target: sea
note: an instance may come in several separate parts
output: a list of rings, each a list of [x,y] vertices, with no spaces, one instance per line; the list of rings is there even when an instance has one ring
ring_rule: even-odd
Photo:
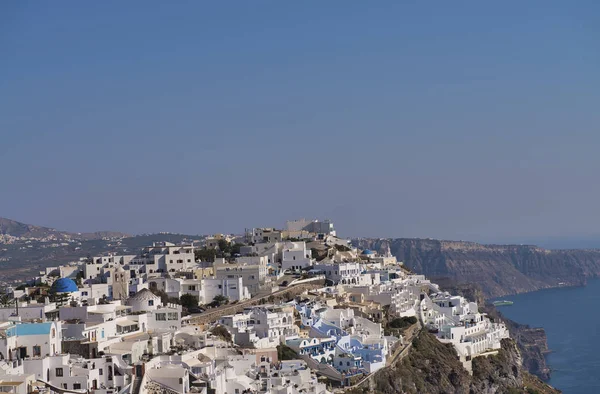
[[[552,371],[549,384],[561,390],[566,394],[581,394],[600,393],[600,279],[588,280],[588,285],[581,287],[564,287],[505,297],[499,299],[513,301],[514,305],[497,307],[503,314],[514,321],[534,327],[542,327],[546,330],[550,352],[547,356],[547,363]]]

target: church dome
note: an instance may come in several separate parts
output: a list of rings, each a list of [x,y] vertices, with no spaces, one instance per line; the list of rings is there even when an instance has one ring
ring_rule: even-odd
[[[58,293],[70,293],[78,291],[78,289],[77,285],[72,279],[66,278],[60,278],[54,282],[51,288],[51,291]]]

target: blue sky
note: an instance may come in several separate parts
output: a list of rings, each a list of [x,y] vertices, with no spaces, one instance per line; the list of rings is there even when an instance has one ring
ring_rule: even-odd
[[[597,2],[511,1],[498,3],[466,2],[195,2],[130,1],[37,3],[24,1],[0,3],[0,166],[1,170],[0,215],[21,221],[75,231],[112,229],[136,233],[162,231],[194,233],[239,232],[250,226],[281,226],[287,218],[332,218],[343,235],[427,237],[497,241],[552,237],[598,236],[596,212],[600,195],[598,148],[600,144],[600,6]]]

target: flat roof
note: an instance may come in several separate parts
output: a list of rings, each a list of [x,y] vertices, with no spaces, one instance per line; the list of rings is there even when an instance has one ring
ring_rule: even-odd
[[[36,335],[40,335],[49,334],[51,329],[52,323],[24,323],[16,325],[16,336]]]
[[[137,323],[139,322],[127,319],[124,319],[124,320],[116,322],[116,325],[123,327],[135,325],[139,324]]]

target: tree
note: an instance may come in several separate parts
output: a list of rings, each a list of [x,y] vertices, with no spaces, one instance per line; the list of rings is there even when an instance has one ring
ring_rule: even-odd
[[[214,262],[214,261],[217,256],[217,251],[213,249],[209,249],[205,247],[201,249],[196,249],[194,252],[196,260],[208,262]]]
[[[242,246],[246,246],[244,245],[246,244],[236,243],[231,246],[231,254],[233,255],[240,254],[241,248]]]
[[[212,303],[216,306],[219,307],[217,306],[225,305],[229,303],[229,299],[226,297],[222,295],[218,295],[216,296],[215,296]]]
[[[0,306],[4,307],[8,307],[14,304],[15,302],[15,300],[11,295],[7,294],[4,294],[0,295]]]
[[[230,243],[224,239],[220,239],[218,242],[218,249],[224,253],[226,253],[230,251]]]
[[[228,342],[232,342],[232,337],[228,330],[223,326],[222,325],[218,325],[210,330],[211,334],[215,335],[220,337]]]
[[[78,271],[76,277],[76,282],[78,286],[78,287],[82,287],[82,282],[84,277],[84,273],[82,271]]]
[[[196,296],[189,294],[185,294],[180,297],[180,304],[187,309],[194,308],[198,307],[198,299]]]

